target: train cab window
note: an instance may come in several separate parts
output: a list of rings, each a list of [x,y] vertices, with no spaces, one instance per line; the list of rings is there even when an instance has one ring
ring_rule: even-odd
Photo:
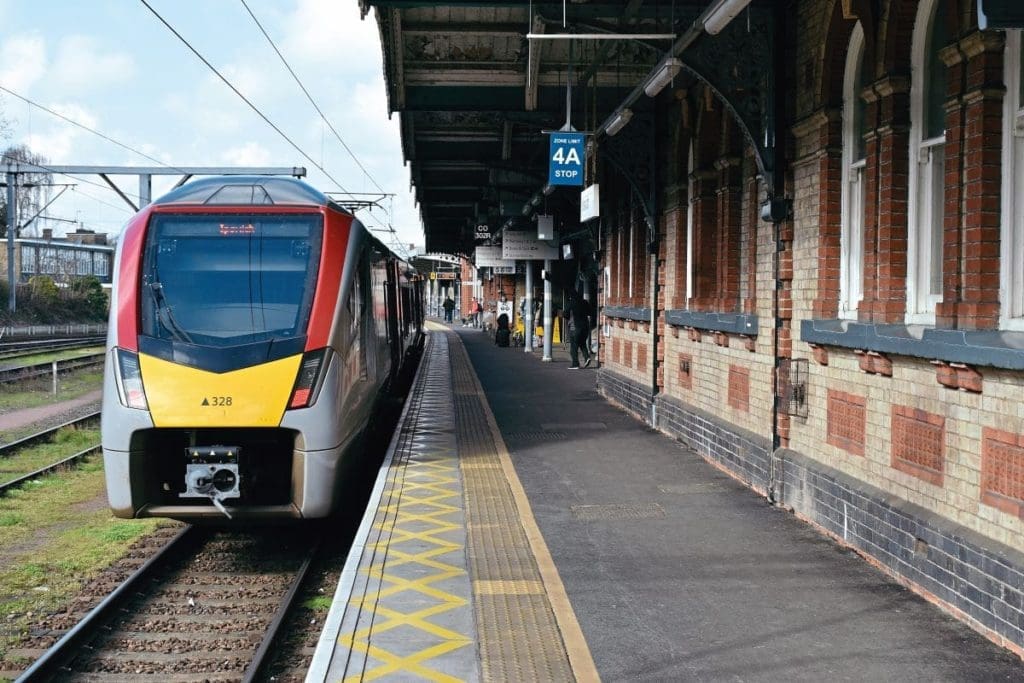
[[[148,232],[142,274],[142,334],[163,340],[221,348],[305,336],[317,276],[323,223],[320,215],[159,214],[153,217]]]

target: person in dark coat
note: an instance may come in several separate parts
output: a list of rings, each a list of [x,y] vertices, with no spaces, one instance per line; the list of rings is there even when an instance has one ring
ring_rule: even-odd
[[[572,293],[566,311],[568,323],[570,346],[570,362],[569,369],[580,369],[579,356],[581,351],[584,358],[584,367],[589,367],[592,360],[589,345],[590,323],[590,304],[577,293]]]
[[[450,297],[446,297],[443,303],[444,315],[445,322],[451,323],[453,320],[453,311],[455,307],[455,302]]]
[[[508,347],[510,343],[511,330],[509,324],[509,318],[507,314],[503,313],[497,317],[497,327],[495,333],[495,344],[500,347]]]

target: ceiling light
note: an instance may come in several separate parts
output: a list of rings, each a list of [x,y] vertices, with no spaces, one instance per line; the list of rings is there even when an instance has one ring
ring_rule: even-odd
[[[613,136],[619,132],[624,127],[628,124],[632,117],[633,113],[630,109],[626,108],[618,111],[614,114],[611,120],[606,127],[606,132],[609,136]]]
[[[555,190],[555,185],[548,184],[543,187],[542,191],[545,196],[551,195]]]
[[[655,97],[664,87],[670,83],[682,67],[682,62],[676,58],[668,58],[662,64],[660,68],[654,76],[645,84],[644,89],[645,93],[651,97]]]
[[[530,204],[535,207],[539,207],[542,201],[542,196],[539,192],[531,198]]]
[[[748,0],[718,0],[715,4],[711,6],[706,13],[706,17],[704,21],[704,28],[707,33],[711,35],[716,35],[751,2]]]

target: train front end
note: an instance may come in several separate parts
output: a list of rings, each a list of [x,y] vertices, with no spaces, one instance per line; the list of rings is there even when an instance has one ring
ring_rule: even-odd
[[[330,336],[341,290],[352,219],[303,182],[277,178],[212,178],[191,183],[165,196],[136,216],[125,230],[115,267],[102,412],[102,440],[108,496],[113,513],[120,517],[251,519],[322,517],[330,512],[345,435],[337,417],[338,369]]]

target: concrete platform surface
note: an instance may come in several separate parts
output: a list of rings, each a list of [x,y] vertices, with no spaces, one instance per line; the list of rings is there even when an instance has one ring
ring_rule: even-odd
[[[553,363],[517,348],[498,348],[478,330],[455,328],[468,352],[602,680],[609,681],[767,680],[934,681],[1024,680],[1021,661],[883,575],[851,551],[834,543],[784,510],[778,509],[692,452],[600,398],[595,388],[595,368],[569,371],[567,353],[556,346]]]
[[[1021,661],[886,577],[853,553],[764,499],[685,448],[604,400],[595,389],[596,368],[569,371],[567,350],[556,345],[551,363],[520,348],[497,348],[485,332],[432,322],[423,360],[328,615],[307,681],[418,680],[443,681],[976,681],[1024,680]]]

